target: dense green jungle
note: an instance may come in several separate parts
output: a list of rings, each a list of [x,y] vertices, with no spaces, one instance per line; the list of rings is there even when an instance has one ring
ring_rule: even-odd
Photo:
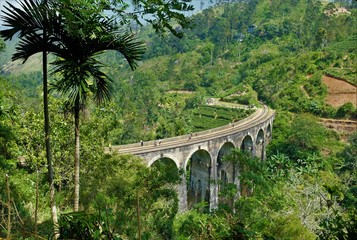
[[[66,97],[50,87],[61,77],[49,67],[49,108],[55,193],[60,239],[233,239],[357,239],[357,138],[356,127],[350,132],[335,131],[322,124],[320,119],[334,119],[340,121],[356,121],[356,98],[340,106],[332,106],[326,103],[328,89],[322,80],[323,76],[331,76],[357,86],[357,1],[279,0],[246,0],[242,1],[219,1],[189,17],[192,27],[186,28],[174,27],[183,33],[182,39],[168,31],[160,35],[149,26],[131,26],[137,38],[145,42],[145,53],[134,72],[122,55],[109,51],[96,57],[104,64],[104,71],[112,80],[113,92],[111,100],[100,106],[90,100],[80,113],[80,181],[79,211],[73,213],[75,131],[73,115],[68,107]],[[41,55],[35,55],[25,63],[10,60],[18,42],[16,38],[9,41],[0,40],[0,216],[0,239],[42,239],[55,238],[50,206],[50,189],[48,185],[44,128]],[[238,188],[232,183],[221,183],[220,204],[217,209],[208,210],[206,202],[199,203],[186,212],[178,213],[178,200],[175,186],[180,180],[180,171],[172,164],[158,161],[149,168],[138,158],[130,155],[109,155],[104,153],[105,147],[171,137],[214,128],[246,117],[264,104],[276,111],[272,134],[265,162],[236,150],[224,159],[238,164],[240,181],[250,189],[236,199]],[[208,97],[244,108],[230,108],[225,105],[207,106]],[[49,55],[49,62],[53,62],[56,57]]]

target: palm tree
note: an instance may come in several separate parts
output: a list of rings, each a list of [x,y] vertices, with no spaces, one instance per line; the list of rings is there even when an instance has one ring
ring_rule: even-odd
[[[79,204],[79,185],[80,153],[80,111],[87,105],[88,98],[92,97],[98,104],[100,104],[110,99],[111,91],[111,80],[101,71],[102,63],[96,59],[97,55],[108,50],[113,50],[122,54],[133,70],[137,66],[136,62],[140,60],[141,56],[144,52],[144,47],[142,42],[136,40],[131,33],[119,31],[114,22],[98,14],[90,16],[92,26],[95,31],[90,34],[74,34],[62,25],[60,29],[55,36],[59,44],[54,45],[55,49],[50,49],[57,58],[52,64],[54,65],[54,74],[59,74],[63,77],[53,84],[54,89],[66,96],[68,99],[68,104],[74,115],[75,135],[75,152],[74,156],[75,167],[74,182],[75,186],[74,193],[74,205],[73,210],[78,212]],[[80,11],[72,8],[71,13],[73,17],[79,20],[78,24],[77,29],[89,27],[83,25],[89,23],[81,21]]]
[[[110,80],[100,69],[103,65],[94,57],[107,50],[115,50],[123,55],[132,69],[136,67],[136,63],[144,52],[144,47],[142,42],[136,40],[131,33],[119,31],[114,22],[97,13],[86,18],[91,19],[90,24],[85,21],[81,21],[81,11],[77,8],[69,9],[70,5],[63,5],[55,6],[51,3],[32,0],[18,2],[19,8],[11,4],[5,8],[3,19],[8,29],[1,31],[1,35],[7,40],[18,34],[21,39],[12,60],[21,59],[25,62],[30,56],[40,52],[44,52],[43,65],[43,80],[45,124],[46,153],[48,168],[48,176],[51,192],[51,205],[53,222],[57,224],[57,215],[55,210],[52,161],[50,147],[50,140],[47,92],[47,52],[54,54],[58,59],[52,63],[55,67],[53,73],[60,73],[63,77],[54,84],[55,89],[68,96],[68,103],[73,109],[75,121],[75,172],[74,211],[78,211],[79,199],[79,151],[80,147],[79,130],[79,114],[81,109],[87,102],[88,97],[92,94],[97,103],[102,103],[110,98]],[[95,30],[92,34],[88,35],[70,31],[77,28],[75,27]],[[70,23],[71,27],[64,17],[55,9],[59,9],[77,20]],[[80,24],[73,27],[74,22]]]
[[[47,37],[51,34],[51,25],[57,24],[56,13],[49,8],[47,1],[42,2],[40,1],[28,0],[26,1],[17,1],[19,7],[17,7],[8,2],[8,6],[4,6],[3,14],[2,18],[4,22],[5,30],[0,31],[0,35],[6,40],[18,35],[20,39],[16,53],[13,55],[12,60],[22,59],[24,63],[31,56],[37,53],[43,53],[43,92],[44,114],[44,125],[46,149],[46,154],[48,173],[48,181],[50,189],[51,215],[55,227],[57,223],[57,213],[55,201],[54,176],[52,164],[52,158],[50,140],[50,129],[48,107],[47,82],[47,55],[48,47],[51,43],[51,39]]]

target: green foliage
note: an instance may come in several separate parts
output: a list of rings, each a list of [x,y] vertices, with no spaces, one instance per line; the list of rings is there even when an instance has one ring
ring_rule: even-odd
[[[4,41],[1,37],[0,39],[0,53],[3,52],[6,46]]]
[[[89,18],[95,14],[99,14],[105,11],[112,11],[120,24],[124,26],[137,25],[141,25],[143,24],[141,20],[144,20],[152,25],[152,26],[159,34],[163,34],[167,30],[178,36],[182,36],[181,32],[174,28],[172,22],[176,23],[183,27],[187,27],[189,25],[189,21],[185,16],[183,12],[192,11],[193,7],[189,4],[190,0],[186,1],[176,0],[164,1],[140,0],[131,2],[131,5],[121,0],[109,1],[105,0],[97,1],[87,1],[78,0],[74,1],[60,1],[61,6],[60,7],[61,12],[69,21],[68,26],[68,30],[74,34],[79,35],[86,36],[87,33],[95,33],[95,29],[90,28],[93,19]],[[83,18],[78,18],[78,16],[72,14],[75,9],[86,9],[83,11]],[[75,27],[78,22],[90,23],[84,29],[78,29]],[[150,19],[144,16],[150,14]],[[129,8],[133,6],[133,10]]]
[[[257,106],[259,105],[258,100],[258,96],[256,92],[249,86],[251,85],[237,85],[238,89],[230,95],[227,96],[223,98],[223,100],[229,102],[233,102],[244,105],[251,106]]]
[[[229,222],[230,234],[238,232],[243,239],[255,239],[259,238],[276,239],[291,239],[297,237],[303,239],[315,239],[317,233],[310,229],[310,226],[301,219],[303,208],[299,209],[298,194],[305,194],[300,192],[299,187],[293,187],[287,185],[297,176],[292,173],[289,167],[289,159],[285,156],[280,154],[264,162],[256,158],[251,158],[247,153],[235,150],[225,159],[237,165],[239,174],[239,188],[241,192],[241,197],[235,200],[234,208],[236,212],[232,215],[225,212],[232,218]],[[317,193],[314,197],[320,196]],[[299,181],[305,181],[300,178]],[[237,229],[235,232],[231,230]]]
[[[357,39],[357,35],[353,35],[339,42],[334,43],[329,46],[329,49],[332,50],[336,52],[351,52],[355,50],[356,48],[355,42]]]
[[[344,194],[345,196],[343,200],[343,205],[345,208],[350,210],[350,217],[353,221],[352,225],[356,223],[356,212],[354,211],[354,207],[357,202],[357,195],[356,186],[357,178],[356,174],[357,168],[356,162],[357,163],[356,159],[357,153],[356,155],[357,137],[357,133],[352,134],[349,140],[350,145],[346,146],[345,149],[338,154],[338,157],[342,159],[341,167],[340,167],[338,172],[341,179],[345,184],[346,186]]]
[[[341,118],[356,118],[357,114],[357,110],[351,102],[349,102],[344,104],[340,107],[339,107],[336,113],[336,117]]]
[[[137,237],[137,221],[138,207],[140,210],[140,216],[143,235],[147,235],[155,239],[170,239],[172,235],[172,225],[173,219],[178,209],[178,203],[176,193],[172,187],[180,180],[176,166],[173,167],[164,163],[156,165],[149,169],[142,162],[142,160],[132,156],[107,156],[93,162],[88,170],[87,174],[82,177],[86,179],[82,184],[82,198],[85,209],[98,211],[104,213],[108,210],[109,218],[109,225],[112,232],[117,233],[124,237],[131,238]],[[166,169],[171,169],[168,173]]]
[[[113,235],[108,228],[106,219],[101,219],[101,216],[96,216],[92,214],[89,214],[85,212],[71,212],[73,213],[62,214],[59,219],[58,223],[59,235],[59,239],[79,239],[77,240],[86,239],[106,239],[108,240],[121,239],[119,235]]]
[[[340,171],[342,172],[347,171],[351,171],[352,174],[357,167],[356,163],[357,164],[356,160],[357,156],[356,152],[357,150],[356,145],[357,147],[357,133],[355,132],[350,136],[349,141],[350,145],[346,146],[345,148],[339,155],[344,161],[342,166],[341,167]]]
[[[278,152],[274,154],[268,153],[267,165],[268,171],[271,175],[269,178],[274,182],[287,183],[285,179],[293,182],[284,190],[286,195],[293,194],[289,199],[296,199],[300,198],[295,194],[312,194],[310,200],[306,202],[301,200],[298,204],[300,213],[310,217],[303,220],[309,222],[308,226],[321,239],[347,239],[354,234],[355,218],[355,212],[349,208],[355,203],[355,197],[353,185],[353,173],[355,159],[353,151],[354,146],[353,137],[351,144],[335,157],[322,155],[321,152],[329,149],[331,155],[335,154],[338,150],[335,137],[321,128],[318,124],[311,122],[311,117],[299,117],[291,122],[291,118],[286,114],[278,114],[275,123],[274,137],[269,152],[277,146],[276,141],[285,141],[289,139],[294,141],[294,143],[283,144],[280,142]],[[305,205],[314,202],[311,212],[305,210]],[[298,139],[305,144],[299,144],[295,141]],[[300,186],[296,188],[291,186]],[[301,121],[301,125],[297,123]],[[299,157],[297,161],[295,157]]]
[[[299,160],[307,159],[307,157],[313,154],[319,155],[319,151],[331,146],[335,152],[338,146],[334,143],[337,141],[337,136],[323,127],[312,115],[298,115],[292,119],[285,113],[280,113],[276,119],[277,129],[276,138],[269,148],[269,150],[274,154],[278,152],[282,153],[290,157],[291,160],[298,164]],[[280,134],[282,131],[283,135]]]
[[[318,124],[314,118],[306,115],[301,115],[296,118],[292,123],[291,128],[289,143],[297,148],[300,153],[305,152],[312,152],[317,150],[324,143],[324,139],[326,135],[326,131],[322,126]]]
[[[163,38],[155,36],[150,30],[133,28],[145,36],[148,50],[136,73],[132,73],[121,55],[112,53],[104,54],[95,59],[108,65],[102,71],[116,81],[114,91],[115,101],[96,109],[91,102],[81,118],[84,123],[81,128],[82,206],[86,213],[66,214],[71,203],[73,187],[72,161],[73,144],[68,135],[74,133],[72,127],[73,121],[67,117],[63,107],[63,100],[54,95],[50,107],[52,125],[53,155],[56,177],[57,203],[63,213],[60,224],[74,231],[86,230],[93,239],[103,238],[136,239],[139,227],[144,239],[352,239],[356,234],[356,148],[355,134],[346,147],[339,143],[337,135],[322,128],[313,117],[299,114],[304,111],[320,116],[335,117],[336,110],[325,106],[326,87],[321,82],[321,74],[329,74],[355,83],[356,68],[355,39],[356,11],[349,8],[351,14],[325,15],[325,6],[315,1],[255,1],[243,1],[204,10],[191,18],[197,27],[189,29],[172,28],[186,34],[180,40],[169,34]],[[223,203],[217,211],[203,213],[205,205],[181,215],[177,214],[177,198],[174,186],[180,181],[178,170],[173,162],[155,162],[150,169],[131,156],[103,156],[103,147],[112,144],[135,142],[192,132],[196,129],[211,128],[243,117],[238,110],[204,106],[205,95],[227,98],[234,97],[232,101],[257,105],[257,99],[262,100],[278,110],[275,118],[273,136],[266,161],[260,161],[238,152],[234,160],[239,186],[232,183],[222,184],[219,202]],[[19,215],[12,218],[14,238],[26,238],[34,229],[35,182],[39,182],[39,232],[41,236],[49,235],[48,187],[45,183],[44,147],[42,143],[41,124],[43,120],[38,95],[39,74],[13,75],[16,68],[5,68],[3,72],[12,71],[8,77],[12,83],[1,79],[0,102],[0,174],[10,173],[12,198]],[[83,18],[72,21],[72,11],[66,12],[70,21],[71,32],[82,36],[101,37],[100,31],[89,24],[77,29],[76,24],[91,22],[90,13],[107,8],[107,1],[95,1],[104,5],[94,5],[92,1],[61,1],[84,7]],[[166,9],[159,9],[160,1],[145,1],[144,9],[157,13]],[[355,112],[350,104],[337,109],[337,116],[347,117]],[[128,8],[117,0],[116,14],[123,15]],[[3,176],[0,180],[1,203],[6,201]],[[192,93],[166,92],[173,89],[178,90],[186,89],[197,91]],[[152,20],[159,27],[165,27],[165,13],[161,21]],[[246,91],[247,95],[236,97],[230,96],[239,91]],[[6,52],[1,54],[1,61],[8,59]],[[5,218],[7,209],[3,208],[1,219]],[[175,9],[185,9],[185,5],[177,5]],[[35,175],[36,169],[40,171],[38,181]],[[27,91],[21,91],[15,81]],[[235,200],[238,193],[243,197]],[[18,159],[26,165],[19,164]],[[138,214],[141,224],[137,221]]]
[[[188,109],[193,109],[201,107],[204,103],[205,100],[204,95],[205,94],[204,90],[201,90],[197,92],[191,97],[186,99],[185,102],[185,108]]]
[[[321,101],[319,102],[323,101],[327,94],[327,88],[322,82],[322,78],[323,76],[321,72],[318,72],[309,78],[306,85],[304,85],[304,89],[306,90],[309,97],[313,97],[316,100]]]
[[[276,154],[270,156],[266,161],[267,166],[267,170],[270,174],[270,177],[273,179],[277,179],[286,177],[290,170],[292,166],[292,163],[288,156],[282,153],[277,152]]]
[[[354,234],[354,211],[350,212],[342,209],[341,202],[344,198],[343,187],[339,179],[333,172],[321,171],[316,175],[317,171],[306,171],[294,170],[289,160],[286,156],[279,154],[267,160],[267,163],[252,159],[243,153],[236,152],[229,157],[234,157],[236,163],[239,167],[240,177],[240,186],[243,196],[236,200],[235,205],[237,213],[233,216],[241,225],[246,226],[244,233],[251,238],[258,238],[289,239],[297,237],[300,239],[314,239],[318,237],[322,239],[338,239],[342,238],[346,239]],[[244,197],[247,192],[250,197]],[[319,169],[316,165],[312,168]]]
[[[229,239],[230,230],[229,226],[224,218],[215,213],[211,214],[204,214],[199,211],[193,210],[186,213],[179,215],[175,220],[175,231],[177,238],[181,240],[188,239]]]
[[[314,114],[332,117],[333,113],[324,103],[326,89],[318,78],[322,71],[327,72],[332,71],[331,66],[337,62],[343,62],[345,65],[335,68],[343,73],[334,75],[351,80],[355,74],[353,47],[347,55],[339,54],[327,47],[345,39],[339,36],[354,36],[355,30],[349,26],[353,26],[354,17],[346,14],[326,16],[321,5],[314,2],[290,1],[258,2],[252,1],[248,3],[237,3],[223,6],[220,10],[207,9],[192,18],[197,27],[186,31],[187,36],[180,41],[194,43],[196,47],[195,52],[201,54],[206,63],[203,67],[206,74],[192,74],[188,83],[182,85],[194,89],[199,85],[196,76],[203,77],[202,86],[206,87],[208,93],[213,95],[222,94],[221,88],[228,92],[235,88],[237,83],[242,82],[249,83],[258,94],[257,98],[266,101],[276,108],[282,108],[296,112],[309,112]],[[153,51],[156,45],[164,45],[176,52],[181,52],[183,56],[192,56],[192,52],[175,50],[176,42],[170,45],[170,42],[164,40],[160,42],[153,42],[148,51]],[[257,97],[249,94],[240,101],[251,104]],[[308,74],[314,74],[314,79],[306,83],[305,79]],[[243,11],[252,12],[252,16],[246,13],[247,19],[239,14]],[[255,29],[251,34],[247,29],[252,24],[256,25]],[[310,101],[301,89],[302,85],[310,95]],[[196,56],[190,64],[197,65],[197,69],[201,68],[196,62]],[[222,77],[219,72],[222,68],[226,71]],[[306,24],[298,23],[297,19],[303,19]],[[231,17],[238,16],[238,21]],[[209,53],[214,48],[214,54]],[[198,72],[191,69],[191,73]],[[234,75],[234,77],[227,77],[227,75]],[[206,41],[203,45],[201,40]],[[306,51],[315,49],[317,51]]]
[[[193,110],[192,120],[193,132],[214,128],[228,124],[242,119],[247,116],[250,112],[243,109],[233,108],[227,108],[215,106],[202,106]]]
[[[14,166],[13,159],[17,150],[16,143],[16,137],[13,126],[18,117],[18,113],[20,109],[17,103],[21,103],[22,101],[21,97],[15,94],[18,89],[10,84],[6,79],[0,78],[0,82],[2,86],[0,90],[0,156],[1,160],[0,165],[5,168],[9,164],[10,169],[12,164]]]
[[[105,51],[112,50],[119,52],[123,55],[132,69],[136,69],[137,63],[144,51],[142,43],[136,40],[131,33],[119,33],[118,27],[112,22],[103,17],[100,12],[95,12],[90,15],[69,4],[65,10],[70,10],[70,17],[81,19],[91,18],[92,22],[71,22],[71,18],[67,20],[73,24],[75,29],[91,28],[95,26],[94,36],[88,35],[85,31],[83,36],[68,29],[68,25],[63,24],[58,27],[62,30],[54,33],[59,35],[59,41],[55,43],[53,54],[58,58],[52,63],[54,66],[54,74],[58,74],[62,77],[54,82],[54,89],[63,94],[68,96],[68,100],[72,107],[78,109],[81,105],[85,105],[87,101],[88,95],[92,95],[95,101],[101,103],[109,99],[111,91],[110,80],[105,73],[101,71],[103,65],[95,57],[99,54]],[[57,49],[56,45],[66,45],[66,50]],[[72,54],[68,54],[67,49],[72,49]]]

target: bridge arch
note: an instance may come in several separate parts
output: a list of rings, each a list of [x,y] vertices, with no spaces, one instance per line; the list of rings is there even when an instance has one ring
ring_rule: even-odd
[[[232,150],[232,149],[236,148],[236,147],[233,141],[227,141],[223,143],[222,143],[219,148],[217,159],[217,164],[219,160],[222,160],[223,156],[229,154]]]
[[[229,155],[236,147],[233,141],[232,142],[227,140],[227,141],[220,146],[217,157],[216,168],[216,186],[218,193],[216,194],[217,196],[217,205],[219,201],[226,202],[219,193],[225,189],[228,184],[233,182],[232,163],[229,161],[223,161],[224,156]]]
[[[216,166],[217,170],[216,169],[218,181],[219,180],[224,184],[228,183],[230,176],[229,171],[229,167],[230,169],[229,163],[223,161],[224,156],[230,154],[236,147],[233,142],[227,141],[220,146],[217,157],[217,162]]]
[[[180,177],[179,169],[174,161],[172,159],[165,157],[158,159],[150,165],[150,167],[155,168],[157,168],[160,172],[162,176],[166,176],[169,178],[173,179],[175,178],[179,179]]]
[[[256,144],[261,144],[264,140],[264,133],[263,129],[260,129],[258,132],[256,139]]]
[[[171,154],[166,153],[164,154],[159,155],[161,156],[156,156],[149,161],[148,164],[149,167],[157,161],[161,159],[168,158],[166,159],[171,159],[175,164],[178,169],[180,169],[180,162],[175,156]]]
[[[271,128],[271,124],[269,123],[267,127],[266,133],[266,137],[270,139],[271,137],[271,132],[272,132]]]
[[[204,151],[208,153],[210,158],[210,162],[212,165],[212,157],[209,150],[208,150],[206,146],[198,146],[198,148],[195,148],[188,152],[186,159],[185,158],[184,163],[183,165],[186,170],[187,166],[187,165],[193,155],[197,152],[199,152]]]
[[[265,137],[265,145],[268,145],[266,144],[270,143],[272,136],[272,121],[271,123],[272,119],[268,124],[266,128]]]
[[[194,152],[190,157],[186,166],[186,173],[188,174],[187,191],[187,197],[188,209],[192,208],[194,204],[202,202],[210,203],[210,181],[212,177],[211,172],[212,161],[211,154],[207,150],[203,149],[199,149]]]
[[[224,146],[228,145],[232,145],[234,149],[235,147],[236,149],[236,145],[232,139],[228,138],[224,141],[226,142],[221,143],[219,146],[219,151],[221,151]]]
[[[260,129],[257,134],[256,140],[255,143],[255,153],[256,157],[258,157],[263,160],[264,158],[265,160],[265,135],[263,129]]]
[[[250,153],[252,155],[256,154],[254,152],[255,148],[253,139],[255,139],[249,134],[248,134],[244,136],[240,145],[240,150],[243,151]]]

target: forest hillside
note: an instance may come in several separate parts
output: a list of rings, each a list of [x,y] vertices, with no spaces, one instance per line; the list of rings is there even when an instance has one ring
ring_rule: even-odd
[[[88,239],[354,239],[357,233],[357,188],[357,151],[357,91],[357,10],[355,1],[275,0],[258,0],[232,1],[213,1],[211,6],[190,16],[191,28],[174,27],[184,35],[181,39],[168,32],[160,35],[148,26],[131,26],[137,37],[145,42],[145,52],[136,69],[132,70],[123,56],[114,52],[107,52],[96,57],[104,63],[104,72],[112,79],[112,101],[98,107],[93,101],[82,109],[80,116],[81,124],[80,212],[72,212],[73,191],[75,187],[73,167],[75,144],[74,120],[65,97],[53,88],[62,76],[52,71],[49,78],[51,132],[56,202],[60,218],[59,225],[69,238],[81,239],[85,231]],[[51,219],[43,129],[41,55],[35,55],[25,63],[11,61],[18,39],[4,42],[0,40],[0,123],[0,236],[5,238],[10,231],[12,238],[39,239],[54,236]],[[157,164],[150,169],[134,156],[105,155],[104,147],[183,135],[220,126],[246,117],[263,104],[276,110],[272,141],[268,146],[266,161],[261,161],[236,150],[224,160],[239,166],[239,181],[245,189],[240,189],[233,183],[220,182],[220,206],[214,211],[208,211],[207,202],[199,203],[185,213],[178,213],[178,201],[175,189],[183,170],[169,164]],[[208,97],[243,108],[230,108],[226,105],[210,106],[206,105]],[[54,55],[49,55],[49,63],[57,59]]]

